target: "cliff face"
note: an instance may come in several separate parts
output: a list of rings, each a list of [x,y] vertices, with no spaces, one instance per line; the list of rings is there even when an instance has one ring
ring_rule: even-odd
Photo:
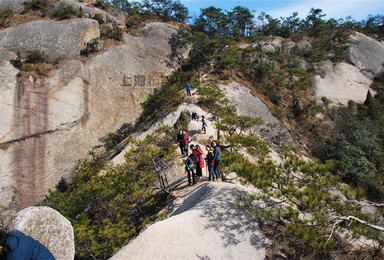
[[[115,131],[126,123],[134,123],[141,113],[142,103],[147,95],[161,85],[161,76],[168,74],[173,70],[166,58],[171,51],[167,40],[177,28],[168,24],[152,23],[142,29],[140,37],[126,36],[120,45],[112,46],[90,59],[79,58],[79,53],[85,42],[100,34],[96,21],[87,19],[74,19],[63,22],[63,26],[73,25],[73,28],[85,28],[77,25],[86,23],[88,29],[69,34],[64,30],[60,31],[61,22],[53,22],[42,27],[29,24],[21,25],[37,30],[29,35],[39,41],[49,57],[65,55],[66,60],[59,69],[51,71],[45,75],[32,76],[18,83],[17,78],[18,70],[11,65],[11,60],[16,58],[15,51],[20,49],[23,53],[31,50],[31,44],[24,46],[20,28],[12,28],[0,31],[0,93],[1,124],[0,128],[0,176],[2,180],[0,184],[0,191],[3,199],[0,203],[0,218],[7,221],[16,211],[35,204],[42,200],[48,189],[54,188],[62,177],[69,179],[78,159],[84,158],[94,145],[100,144],[99,139],[109,132]],[[56,39],[64,37],[67,42],[47,41],[43,39]],[[67,47],[55,47],[62,44]],[[34,49],[41,45],[37,44]],[[73,42],[77,39],[78,43]]]
[[[368,37],[360,33],[355,32],[350,38],[351,47],[348,59],[350,63],[345,63],[333,64],[329,61],[325,61],[321,67],[321,69],[324,73],[324,77],[316,76],[314,80],[314,97],[317,99],[321,99],[321,97],[325,97],[332,101],[336,105],[346,105],[350,99],[351,100],[359,103],[363,103],[369,90],[373,93],[375,92],[368,87],[372,84],[374,75],[383,69],[384,53],[384,43]]]

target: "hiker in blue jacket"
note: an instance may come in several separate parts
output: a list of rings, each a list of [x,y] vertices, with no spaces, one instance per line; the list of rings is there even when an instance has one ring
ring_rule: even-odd
[[[29,236],[26,235],[20,231],[16,230],[13,230],[8,232],[0,231],[0,259],[13,260],[55,260],[55,258],[49,250],[43,245],[38,241]]]
[[[186,159],[185,164],[185,169],[187,173],[188,177],[188,181],[189,185],[192,185],[196,183],[195,177],[196,173],[196,166],[195,168],[196,162],[196,157],[194,153],[190,154],[188,158]]]
[[[211,151],[212,149],[210,145],[206,145],[206,147],[207,155],[205,159],[207,163],[208,167],[209,176],[208,181],[215,181],[216,177],[215,178],[214,166],[214,162],[213,160],[214,156]]]
[[[187,96],[191,96],[191,92],[190,91],[191,87],[189,83],[188,82],[185,86],[186,92],[187,92]]]
[[[222,179],[222,175],[220,171],[221,157],[221,150],[219,146],[218,145],[217,140],[216,142],[215,140],[211,142],[211,145],[214,149],[213,153],[214,153],[213,163],[214,171],[216,179],[216,181],[221,181]]]
[[[206,127],[208,126],[207,121],[208,120],[206,120],[204,115],[202,115],[202,120],[201,118],[202,124],[202,130],[204,133],[205,135],[206,133]]]

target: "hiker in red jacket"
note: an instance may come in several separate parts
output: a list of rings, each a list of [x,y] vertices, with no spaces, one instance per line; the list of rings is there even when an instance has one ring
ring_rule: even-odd
[[[198,178],[202,178],[202,168],[204,168],[205,164],[204,166],[203,151],[199,146],[200,145],[193,146],[195,145],[191,144],[190,147],[192,151],[192,153],[196,155],[197,161],[196,170],[196,174]]]
[[[190,142],[190,138],[188,133],[185,131],[183,131],[183,135],[182,144],[184,148],[184,156],[188,156],[188,146]]]

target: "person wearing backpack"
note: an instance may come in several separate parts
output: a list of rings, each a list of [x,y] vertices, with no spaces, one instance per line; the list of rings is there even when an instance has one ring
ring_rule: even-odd
[[[222,175],[220,171],[221,157],[221,150],[219,146],[218,145],[217,140],[216,142],[215,140],[211,142],[211,145],[214,149],[214,153],[213,151],[214,156],[213,161],[213,165],[216,178],[216,181],[221,181],[223,176]]]
[[[195,168],[196,160],[195,156],[196,157],[193,153],[188,157],[187,158],[185,162],[185,169],[188,175],[188,183],[190,186],[196,183],[195,179],[196,171],[196,166]]]
[[[214,156],[212,152],[212,149],[210,145],[206,145],[206,147],[207,155],[205,159],[208,167],[209,175],[208,181],[214,181],[216,178],[214,170],[214,162],[213,160]]]
[[[202,120],[201,118],[202,124],[202,129],[204,133],[205,135],[206,133],[206,128],[208,125],[207,124],[207,120],[206,120],[204,115],[202,115]]]

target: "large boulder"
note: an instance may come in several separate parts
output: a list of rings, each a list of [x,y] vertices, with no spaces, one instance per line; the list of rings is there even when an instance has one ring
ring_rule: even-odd
[[[43,20],[26,23],[13,28],[10,28],[0,31],[0,46],[14,52],[20,50],[23,57],[29,52],[32,52],[38,50],[45,52],[49,61],[54,61],[60,58],[72,58],[80,54],[81,49],[83,49],[85,44],[92,38],[96,38],[100,36],[99,25],[97,21],[92,19],[68,19],[70,20],[56,21],[51,21]]]
[[[142,106],[149,94],[161,85],[162,77],[172,71],[167,58],[171,51],[168,41],[171,34],[175,32],[177,27],[157,23],[147,25],[142,37],[127,36],[120,46],[111,46],[105,51],[93,57],[87,61],[69,60],[63,64],[60,69],[51,71],[45,76],[30,77],[17,84],[16,78],[17,70],[10,64],[10,60],[15,58],[14,54],[4,50],[4,66],[0,67],[0,81],[9,83],[0,86],[0,106],[4,120],[0,128],[0,178],[7,182],[0,182],[0,192],[3,199],[0,203],[0,216],[5,222],[19,210],[37,203],[43,199],[48,189],[54,189],[62,177],[70,182],[75,167],[79,159],[88,157],[88,152],[95,146],[101,144],[100,139],[110,132],[114,132],[125,124],[134,124],[142,111]],[[162,33],[155,33],[157,27]]]
[[[29,207],[19,212],[10,223],[7,228],[8,231],[13,230],[18,230],[34,238],[47,247],[57,260],[67,260],[74,259],[75,250],[74,241],[74,235],[73,228],[70,222],[57,211],[48,207]]]
[[[248,197],[250,193],[241,186],[222,182],[223,183],[206,183],[189,193],[183,198],[178,199],[175,204],[180,206],[170,212],[173,216],[165,220],[153,224],[144,231],[134,240],[113,256],[110,260],[143,259],[256,259],[265,259],[266,251],[269,241],[261,232],[254,216],[244,207],[238,206],[238,202]]]
[[[362,70],[369,70],[374,73],[378,73],[383,69],[384,57],[384,41],[378,41],[365,35],[358,32],[353,33],[350,37],[351,44],[349,56],[349,61],[357,67]]]
[[[372,84],[372,80],[368,77],[356,67],[350,64],[344,63],[333,64],[331,61],[325,61],[322,67],[320,68],[325,76],[321,77],[320,75],[315,76],[313,86],[313,95],[319,102],[323,96],[324,97],[332,101],[333,105],[347,105],[350,100],[359,103],[364,103],[368,90],[374,91],[368,87]]]

